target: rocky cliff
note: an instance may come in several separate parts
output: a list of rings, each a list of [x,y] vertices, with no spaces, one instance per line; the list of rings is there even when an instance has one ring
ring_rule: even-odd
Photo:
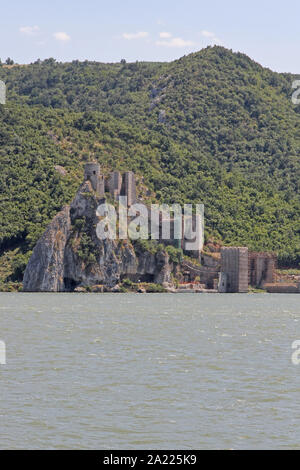
[[[85,181],[80,187],[72,203],[55,216],[36,245],[25,271],[23,282],[23,291],[54,292],[72,291],[80,286],[87,287],[101,284],[111,288],[116,285],[124,278],[129,277],[136,281],[147,281],[161,284],[170,282],[170,276],[172,268],[168,255],[164,250],[151,253],[131,244],[129,240],[100,240],[96,233],[96,227],[99,220],[96,211],[99,201],[89,181]]]

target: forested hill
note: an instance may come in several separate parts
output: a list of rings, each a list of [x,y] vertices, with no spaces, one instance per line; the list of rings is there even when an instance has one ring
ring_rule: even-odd
[[[275,73],[262,67],[244,55],[219,47],[210,47],[169,63],[130,63],[106,64],[91,62],[58,63],[53,59],[38,61],[30,65],[0,66],[0,78],[7,84],[7,104],[0,107],[0,279],[20,279],[30,251],[52,216],[72,197],[82,177],[82,163],[92,158],[97,158],[106,171],[115,168],[132,170],[145,179],[143,183],[155,193],[157,199],[166,202],[204,202],[206,213],[206,236],[220,239],[227,244],[244,244],[253,249],[277,251],[281,264],[296,265],[300,262],[300,108],[291,103],[293,75]],[[54,169],[56,165],[63,166],[67,173],[63,175]]]

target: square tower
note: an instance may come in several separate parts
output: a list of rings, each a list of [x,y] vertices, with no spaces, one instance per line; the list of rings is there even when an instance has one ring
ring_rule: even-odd
[[[115,200],[117,200],[119,195],[120,195],[122,186],[122,177],[119,171],[115,171],[110,173],[110,176],[108,180],[108,190]]]
[[[221,271],[222,275],[226,280],[226,290],[224,285],[223,287],[226,292],[237,293],[248,292],[248,247],[221,247]]]
[[[131,205],[136,203],[136,192],[135,177],[133,172],[131,171],[127,171],[123,176],[122,195],[127,196],[127,204],[129,208]]]
[[[84,181],[90,181],[92,185],[93,190],[97,193],[97,196],[102,196],[104,193],[104,179],[102,175],[101,174],[101,169],[99,164],[95,162],[90,162],[85,164],[84,171]]]

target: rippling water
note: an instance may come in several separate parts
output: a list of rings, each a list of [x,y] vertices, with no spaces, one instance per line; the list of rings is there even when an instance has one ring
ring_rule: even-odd
[[[127,449],[282,448],[300,448],[300,367],[291,363],[291,343],[300,337],[300,295],[147,294],[12,294],[0,293],[0,340],[6,341],[7,365],[0,365],[0,448],[64,449],[69,448]]]

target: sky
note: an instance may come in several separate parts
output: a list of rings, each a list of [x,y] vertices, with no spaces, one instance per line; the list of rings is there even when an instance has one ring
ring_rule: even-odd
[[[118,62],[122,59],[129,61],[170,61],[210,45],[218,44],[233,50],[243,52],[264,66],[279,72],[300,73],[299,49],[300,43],[300,0],[250,0],[246,1],[238,0],[105,0],[46,0],[0,0],[1,13],[0,18],[0,57],[3,62],[8,57],[21,64],[32,62],[39,58],[43,59],[53,57],[59,61],[84,60],[93,60],[103,62]]]

